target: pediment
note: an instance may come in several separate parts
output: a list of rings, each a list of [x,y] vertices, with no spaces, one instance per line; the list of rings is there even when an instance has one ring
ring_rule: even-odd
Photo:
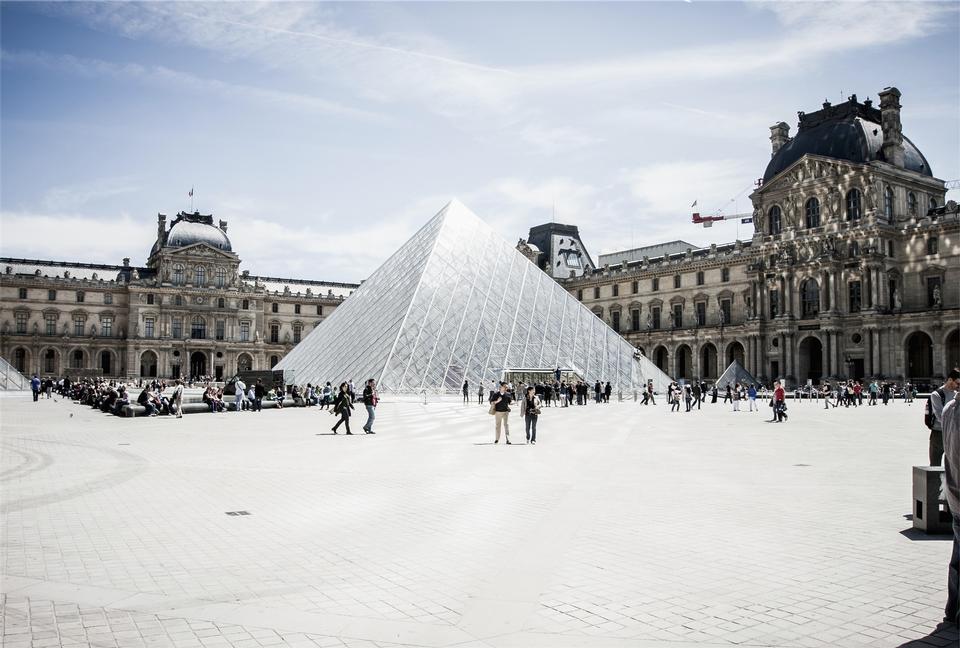
[[[167,252],[165,255],[172,259],[182,259],[191,258],[218,259],[236,261],[237,257],[235,254],[218,249],[206,243],[199,242]]]
[[[862,165],[855,166],[848,162],[819,155],[805,154],[803,156],[791,164],[774,178],[760,187],[756,192],[760,194],[793,188],[804,182],[811,180],[828,179],[838,180],[842,177],[859,169]]]

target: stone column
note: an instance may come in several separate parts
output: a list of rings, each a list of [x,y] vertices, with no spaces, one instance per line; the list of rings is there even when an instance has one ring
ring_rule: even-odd
[[[874,375],[878,375],[883,373],[881,348],[882,342],[882,332],[879,328],[873,331],[874,335],[873,352],[873,367]]]
[[[786,337],[787,365],[786,375],[795,377],[795,351],[794,347],[795,333],[788,333]]]
[[[841,304],[841,287],[843,284],[842,270],[835,270],[830,274],[832,275],[831,288],[832,292],[831,305],[831,313],[839,313]]]

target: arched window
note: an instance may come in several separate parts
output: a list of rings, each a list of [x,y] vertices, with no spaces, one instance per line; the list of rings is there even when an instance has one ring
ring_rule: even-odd
[[[218,267],[215,272],[215,283],[216,287],[224,287],[226,284],[226,272],[224,268]]]
[[[242,302],[242,309],[245,310],[249,309],[249,300],[247,299],[243,299]]]
[[[851,189],[846,196],[846,221],[855,221],[861,219],[861,206],[862,202],[861,197],[861,192],[857,189]]]
[[[884,189],[883,210],[885,220],[892,221],[894,216],[894,193],[892,188],[890,185],[886,185]]]
[[[936,209],[938,206],[937,199],[934,197],[930,197],[928,205],[929,209]]]
[[[820,226],[820,205],[819,201],[815,196],[806,201],[805,209],[806,227],[809,229],[815,228]]]
[[[768,212],[769,228],[769,235],[777,235],[781,233],[782,229],[782,213],[779,206],[772,206]]]
[[[206,323],[204,318],[200,316],[194,316],[191,322],[191,339],[206,339]]]
[[[195,271],[196,277],[196,285],[201,286],[205,285],[205,268],[202,266],[197,266]]]
[[[819,303],[820,299],[818,283],[813,279],[806,279],[801,286],[801,298],[802,302],[801,306],[802,318],[806,319],[816,317],[819,312]]]
[[[276,366],[279,362],[279,356],[273,355],[270,358],[270,365],[271,369]]]
[[[70,359],[70,367],[76,369],[80,369],[84,368],[84,359],[82,350],[77,349],[72,352]]]
[[[225,298],[220,297],[217,301],[218,308],[225,308]]]
[[[44,355],[44,372],[49,374],[52,373],[57,373],[57,359],[56,352],[49,348]]]
[[[14,365],[18,372],[24,373],[27,371],[26,364],[26,350],[22,348],[16,348],[14,355]]]
[[[182,285],[184,282],[184,265],[178,264],[173,267],[172,281],[174,285]]]
[[[915,192],[908,192],[907,197],[907,211],[910,216],[917,216],[917,198]]]

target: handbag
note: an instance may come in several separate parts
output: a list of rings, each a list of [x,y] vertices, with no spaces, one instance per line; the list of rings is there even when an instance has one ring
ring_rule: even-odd
[[[488,412],[489,415],[495,415],[496,411],[495,408],[495,404],[491,403]]]

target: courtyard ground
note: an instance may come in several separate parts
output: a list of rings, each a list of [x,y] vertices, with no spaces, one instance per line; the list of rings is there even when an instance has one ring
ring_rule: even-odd
[[[926,463],[927,441],[920,403],[827,411],[808,403],[791,405],[789,424],[768,424],[769,408],[755,414],[712,404],[690,414],[627,403],[544,410],[536,446],[523,445],[522,422],[513,414],[512,446],[493,444],[493,420],[484,407],[451,401],[381,403],[375,435],[333,436],[331,416],[317,408],[132,420],[112,417],[69,402],[0,398],[3,644],[6,648],[342,646],[644,647],[725,646],[895,646],[928,637],[942,617],[950,543],[945,535],[929,537],[911,530],[911,465]],[[924,645],[957,645],[956,633],[929,637]]]

